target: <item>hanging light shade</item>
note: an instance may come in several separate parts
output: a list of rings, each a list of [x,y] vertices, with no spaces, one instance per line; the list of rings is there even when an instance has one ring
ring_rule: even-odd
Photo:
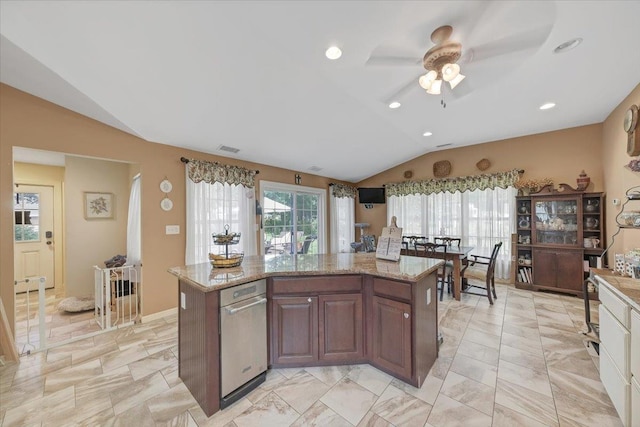
[[[456,78],[459,75],[460,71],[460,67],[458,64],[454,63],[452,64],[448,63],[443,66],[442,71],[442,76],[443,80],[449,82]]]
[[[435,70],[432,70],[427,73],[419,78],[419,83],[422,88],[426,90],[428,90],[436,79],[438,74]]]
[[[435,80],[427,90],[426,89],[427,93],[432,94],[438,95],[442,92],[441,91],[442,80]]]
[[[450,87],[451,85],[451,89],[454,89],[465,77],[465,76],[459,73],[458,73],[456,77],[449,81]]]

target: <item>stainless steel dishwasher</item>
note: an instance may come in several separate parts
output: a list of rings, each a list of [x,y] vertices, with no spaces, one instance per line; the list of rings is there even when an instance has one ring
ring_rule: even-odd
[[[264,381],[266,377],[267,363],[266,286],[265,279],[225,289],[220,291],[220,334],[221,408],[225,408],[248,393]]]

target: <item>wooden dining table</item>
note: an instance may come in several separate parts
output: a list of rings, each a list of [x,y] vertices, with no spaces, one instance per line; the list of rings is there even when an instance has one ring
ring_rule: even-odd
[[[467,259],[468,255],[475,247],[471,246],[447,246],[446,255],[438,258],[443,259],[446,261],[452,261],[453,267],[452,277],[453,285],[453,290],[452,290],[454,298],[459,301],[460,299],[462,284],[461,275],[462,263]],[[407,245],[403,245],[402,254],[407,255],[413,255],[415,248],[411,248]],[[438,248],[435,252],[444,255],[444,251],[442,248]]]

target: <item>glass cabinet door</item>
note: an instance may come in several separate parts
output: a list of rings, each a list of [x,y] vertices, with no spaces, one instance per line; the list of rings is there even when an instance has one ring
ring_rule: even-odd
[[[535,242],[544,245],[577,246],[579,237],[578,232],[579,227],[578,222],[578,212],[579,210],[578,201],[575,197],[571,199],[542,199],[535,202]]]

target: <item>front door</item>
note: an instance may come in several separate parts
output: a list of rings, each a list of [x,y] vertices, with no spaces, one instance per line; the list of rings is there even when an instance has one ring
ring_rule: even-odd
[[[17,282],[32,278],[45,277],[46,289],[55,287],[54,272],[54,239],[53,232],[54,218],[53,187],[49,186],[29,185],[16,184],[13,201],[14,205],[14,277]],[[15,292],[25,292],[28,285],[30,290],[38,290],[38,280],[27,283],[19,283],[15,288]]]

